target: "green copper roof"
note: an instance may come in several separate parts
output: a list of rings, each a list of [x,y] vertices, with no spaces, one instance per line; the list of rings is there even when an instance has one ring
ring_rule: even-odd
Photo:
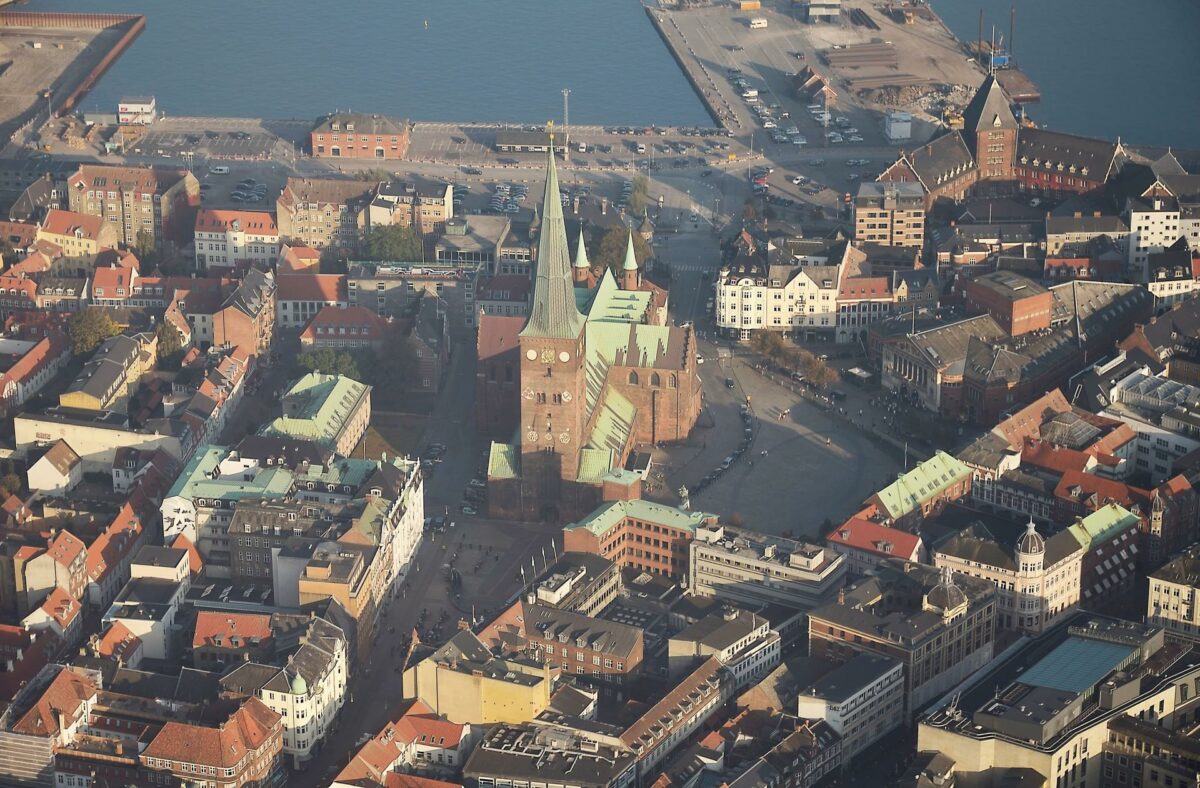
[[[543,216],[538,241],[534,290],[529,319],[519,336],[576,339],[582,331],[584,319],[576,307],[573,281],[570,275],[570,259],[552,144],[548,153],[547,175],[543,200]]]
[[[207,445],[199,448],[176,480],[168,494],[167,498],[179,496],[189,499],[236,500],[251,498],[284,496],[292,489],[294,476],[288,469],[280,467],[260,468],[252,472],[253,479],[246,481],[241,463],[235,464],[236,470],[225,476],[214,476],[221,462],[229,453],[228,448],[220,445]]]
[[[577,481],[585,483],[598,483],[612,469],[612,452],[607,449],[584,448],[581,452],[579,469],[577,475]]]
[[[581,225],[574,264],[575,268],[582,269],[586,269],[590,268],[590,263],[587,257],[586,247],[582,225]]]
[[[614,457],[622,456],[630,438],[635,422],[637,410],[634,405],[614,388],[610,387],[606,392],[587,444],[586,448],[606,449],[612,452]]]
[[[345,376],[314,373],[303,376],[283,397],[300,406],[295,415],[278,417],[263,428],[260,433],[267,436],[289,437],[313,441],[326,448],[334,448],[339,434],[355,408],[365,396],[369,396],[370,387]]]
[[[516,478],[519,474],[518,446],[514,445],[496,442],[491,442],[489,455],[488,478]]]
[[[629,230],[627,240],[627,245],[623,269],[625,271],[634,271],[638,270],[638,266],[634,246],[632,230]]]
[[[290,682],[291,694],[298,695],[306,695],[308,691],[308,686],[306,681],[299,671],[293,673]]]
[[[590,292],[594,294],[587,308],[587,320],[589,324],[596,322],[639,323],[649,307],[651,295],[648,291],[632,291],[619,289],[612,272],[606,269],[596,288]]]
[[[1137,526],[1138,517],[1117,504],[1109,503],[1098,510],[1079,520],[1067,529],[1085,548],[1090,549],[1094,545],[1105,542],[1132,526]]]
[[[933,457],[917,466],[877,493],[878,498],[888,516],[894,519],[899,518],[919,508],[921,504],[958,482],[973,475],[970,468],[955,458],[939,450]]]
[[[699,511],[686,511],[675,507],[643,500],[632,500],[628,501],[616,501],[605,504],[577,523],[568,524],[563,530],[584,528],[599,537],[628,517],[656,524],[693,532],[707,521],[716,517],[712,514]]]

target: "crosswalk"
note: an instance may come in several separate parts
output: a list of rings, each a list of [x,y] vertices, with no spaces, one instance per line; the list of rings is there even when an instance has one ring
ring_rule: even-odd
[[[710,272],[714,270],[714,266],[694,263],[672,263],[670,265],[672,272]]]

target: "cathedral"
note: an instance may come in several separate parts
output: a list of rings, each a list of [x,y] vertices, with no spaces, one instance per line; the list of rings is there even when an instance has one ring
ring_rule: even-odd
[[[582,235],[572,264],[552,147],[548,160],[536,259],[536,271],[529,315],[508,342],[509,364],[499,364],[481,351],[486,345],[504,345],[506,317],[480,321],[480,393],[486,398],[510,377],[517,423],[510,441],[491,443],[488,461],[489,515],[500,518],[574,520],[608,500],[640,498],[641,476],[624,468],[635,446],[685,440],[699,417],[702,401],[693,328],[666,325],[666,291],[642,280],[630,238],[620,279],[607,269],[599,276],[591,276]]]

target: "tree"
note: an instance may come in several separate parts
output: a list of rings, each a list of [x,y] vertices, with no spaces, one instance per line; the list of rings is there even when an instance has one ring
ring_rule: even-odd
[[[745,222],[754,222],[758,217],[758,211],[753,198],[747,198],[743,204],[742,216]]]
[[[364,235],[361,253],[363,259],[377,261],[415,261],[423,259],[424,249],[423,239],[409,226],[393,224],[369,228]]]
[[[630,213],[636,216],[642,214],[645,209],[648,198],[649,177],[644,174],[638,174],[633,181],[633,188],[629,198],[629,207]]]
[[[153,255],[156,250],[156,244],[152,233],[145,229],[141,229],[136,233],[135,250],[139,260],[144,262]]]
[[[593,269],[601,273],[607,266],[618,278],[625,260],[629,231],[621,226],[614,226],[604,233],[589,254]],[[639,234],[633,233],[633,238],[635,258],[640,268],[644,264],[645,260],[652,256],[651,248]]]
[[[363,368],[369,371],[370,378],[369,383],[378,389],[394,393],[402,391],[409,387],[418,370],[418,360],[411,341],[400,339],[383,348],[376,354],[372,354],[367,363],[363,364]]]
[[[324,348],[299,354],[296,359],[297,366],[301,369],[310,372],[341,375],[357,380],[363,380],[357,361],[354,356],[344,351],[337,352],[329,348]]]
[[[328,247],[321,251],[319,262],[319,272],[323,274],[343,274],[347,273],[347,262],[346,257],[343,251],[334,247]]]
[[[20,492],[22,485],[21,477],[14,473],[9,473],[0,478],[0,488],[9,495],[14,495]]]
[[[156,331],[158,360],[160,365],[170,368],[177,368],[183,354],[183,337],[177,328],[171,323],[165,321],[160,323]]]
[[[67,326],[73,353],[77,355],[88,353],[94,350],[106,339],[119,333],[119,327],[107,314],[104,310],[96,307],[89,307],[72,315]]]

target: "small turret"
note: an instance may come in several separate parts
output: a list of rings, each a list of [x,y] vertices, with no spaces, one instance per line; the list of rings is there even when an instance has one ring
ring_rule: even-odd
[[[621,282],[621,289],[626,290],[636,290],[639,286],[639,271],[634,246],[632,229],[628,234],[626,253],[624,262],[622,267]]]
[[[573,280],[577,285],[586,283],[589,277],[591,265],[587,257],[586,244],[582,225],[581,225],[577,244],[577,248],[573,266]]]

